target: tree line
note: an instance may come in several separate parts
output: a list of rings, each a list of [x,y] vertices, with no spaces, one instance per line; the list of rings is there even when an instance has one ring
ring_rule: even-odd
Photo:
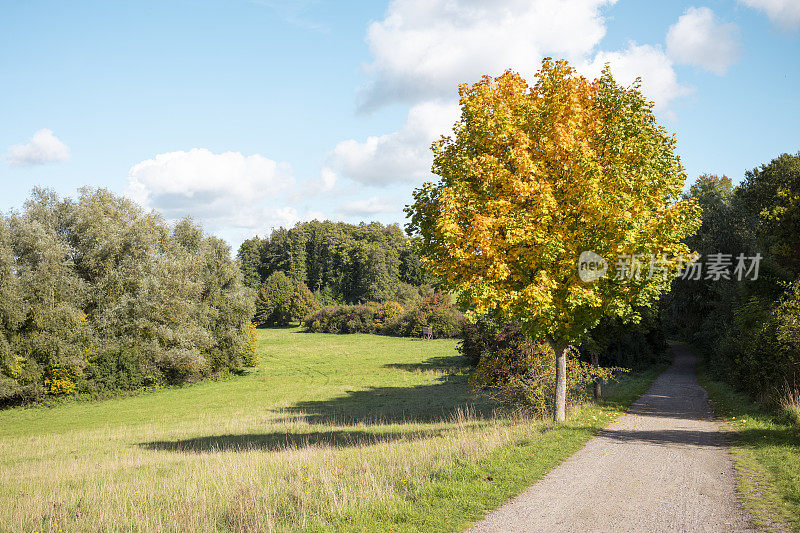
[[[78,199],[61,199],[53,192],[36,188],[20,212],[0,217],[0,403],[7,404],[36,399],[49,395],[107,392],[150,385],[178,383],[216,373],[254,365],[254,339],[250,320],[254,312],[253,291],[244,286],[240,270],[230,256],[230,248],[218,238],[205,236],[201,228],[188,218],[170,226],[155,212],[148,213],[129,200],[107,190],[81,189]]]
[[[326,221],[301,222],[289,229],[279,228],[265,238],[256,237],[246,240],[237,251],[246,286],[257,290],[274,274],[282,272],[295,283],[302,283],[310,290],[321,305],[381,302],[398,299],[398,293],[409,292],[411,286],[419,287],[432,281],[422,269],[415,241],[406,237],[398,225],[384,225],[378,222],[354,224]]]
[[[662,311],[665,325],[670,332],[688,341],[705,355],[710,371],[760,400],[773,404],[798,402],[800,387],[800,153],[792,155],[784,154],[746,173],[744,180],[737,187],[725,176],[705,175],[697,178],[686,196],[693,199],[703,208],[702,225],[697,233],[686,240],[689,246],[701,254],[699,259],[714,257],[731,264],[730,272],[718,279],[703,274],[694,279],[677,279],[663,302]],[[739,254],[749,257],[759,256],[758,271],[742,278],[733,273]]]

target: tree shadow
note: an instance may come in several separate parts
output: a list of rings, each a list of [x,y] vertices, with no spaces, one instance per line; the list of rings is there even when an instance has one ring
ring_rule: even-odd
[[[384,368],[392,368],[412,372],[424,372],[437,371],[451,374],[456,373],[466,373],[469,369],[466,358],[462,356],[440,356],[430,358],[418,363],[392,363],[384,365]]]
[[[448,421],[459,414],[467,412],[472,419],[489,419],[494,413],[495,405],[487,396],[470,391],[468,375],[461,356],[447,357],[434,357],[420,363],[406,364],[390,364],[384,366],[410,372],[433,371],[444,371],[435,384],[410,386],[372,387],[365,390],[350,390],[343,396],[324,400],[302,401],[288,408],[289,412],[304,416],[309,424],[338,424],[432,423]]]
[[[313,446],[326,446],[339,448],[365,446],[399,440],[416,440],[439,435],[443,430],[429,430],[410,432],[372,432],[360,430],[333,430],[295,433],[289,432],[274,432],[258,434],[230,434],[198,437],[173,441],[156,441],[140,443],[139,446],[151,450],[170,451],[188,453],[243,451],[253,450],[272,451]]]
[[[665,446],[680,445],[702,447],[726,447],[730,442],[723,431],[673,430],[624,430],[604,429],[596,433],[598,437],[611,439],[625,442],[632,441]]]
[[[595,436],[626,442],[641,442],[663,446],[680,445],[702,447],[729,447],[733,442],[755,448],[773,446],[800,448],[800,432],[794,428],[758,429],[751,429],[728,432],[721,429],[717,430],[621,430],[605,428],[597,432]]]

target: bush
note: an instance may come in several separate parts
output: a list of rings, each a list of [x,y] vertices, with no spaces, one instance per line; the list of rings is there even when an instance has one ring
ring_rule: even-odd
[[[461,336],[464,327],[467,322],[463,314],[453,306],[451,296],[445,293],[437,293],[420,301],[404,313],[388,321],[381,332],[388,335],[412,337],[423,337],[423,327],[432,327],[434,338],[453,338]]]
[[[523,332],[518,322],[504,323],[500,320],[484,319],[466,327],[460,351],[470,361],[478,360],[471,381],[473,387],[489,393],[503,408],[518,410],[531,414],[542,416],[551,414],[554,406],[555,376],[555,353],[547,343],[535,339]],[[612,369],[597,368],[580,361],[575,350],[570,350],[567,357],[567,405],[580,404],[588,399],[589,387],[598,379],[604,380],[611,377]]]
[[[295,287],[289,305],[289,312],[291,320],[302,322],[310,315],[319,309],[319,305],[314,295],[304,283],[298,283]]]
[[[255,304],[255,313],[254,322],[259,326],[287,326],[291,320],[291,301],[295,288],[294,282],[281,271],[270,275],[261,286]]]
[[[248,352],[250,319],[254,311],[252,290],[243,287],[242,276],[224,241],[206,236],[189,218],[171,226],[154,212],[148,213],[129,200],[103,190],[82,189],[79,199],[60,200],[54,193],[37,189],[21,212],[0,217],[0,404],[18,403],[52,395],[133,389],[148,384],[173,383],[202,378],[220,369],[240,369]]]
[[[305,329],[310,332],[341,333],[377,333],[396,336],[419,337],[423,335],[422,328],[428,326],[433,328],[434,337],[441,338],[459,337],[466,322],[464,315],[453,307],[449,294],[436,294],[420,301],[405,313],[397,302],[387,302],[380,304],[374,302],[358,305],[326,306],[306,319],[304,323]]]
[[[591,356],[597,356],[598,365],[612,367],[622,367],[630,369],[641,369],[670,359],[670,354],[657,311],[645,308],[639,311],[642,317],[641,321],[637,324],[630,323],[626,324],[617,319],[605,318],[591,330],[579,349],[585,360],[591,360]]]
[[[141,387],[144,381],[140,366],[141,360],[140,354],[136,349],[121,347],[104,350],[99,353],[89,355],[87,365],[84,371],[87,384],[86,389],[91,392],[101,392],[119,390],[131,390]]]
[[[376,333],[375,320],[376,304],[350,305],[324,307],[309,317],[304,324],[307,331],[311,332],[334,333]]]
[[[378,330],[382,329],[388,321],[404,313],[404,309],[399,303],[392,301],[382,303],[375,312],[374,319],[375,325]]]

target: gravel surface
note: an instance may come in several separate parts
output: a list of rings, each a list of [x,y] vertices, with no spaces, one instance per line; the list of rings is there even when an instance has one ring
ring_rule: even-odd
[[[685,348],[673,344],[674,362],[630,409],[590,440],[587,445],[511,502],[488,516],[471,530],[475,532],[574,531],[710,531],[717,532],[750,531],[747,517],[736,500],[733,471],[724,436],[712,416],[706,393],[696,380],[696,357]]]

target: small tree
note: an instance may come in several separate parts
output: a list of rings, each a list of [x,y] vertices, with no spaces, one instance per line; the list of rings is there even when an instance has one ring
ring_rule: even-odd
[[[255,305],[256,309],[254,323],[259,326],[287,326],[291,319],[290,306],[295,284],[281,270],[269,276],[261,286]]]
[[[699,227],[699,211],[692,201],[678,201],[686,174],[674,150],[675,140],[657,122],[650,104],[638,90],[638,82],[628,89],[616,84],[607,66],[600,78],[590,81],[577,75],[567,62],[545,59],[532,87],[510,70],[494,80],[486,75],[478,84],[460,86],[461,119],[454,125],[454,135],[435,142],[432,172],[441,177],[437,183],[426,183],[414,193],[414,203],[405,210],[411,220],[406,231],[421,238],[421,252],[428,271],[478,314],[498,311],[519,322],[527,333],[550,342],[556,354],[555,419],[564,420],[566,399],[566,347],[579,344],[604,315],[636,323],[638,307],[651,305],[670,284],[669,272],[677,268],[677,257],[690,251],[681,240]],[[620,254],[666,255],[664,276],[616,278],[612,275],[587,284],[578,277],[578,258],[582,251],[594,251],[614,266]]]
[[[317,310],[320,307],[313,293],[308,288],[305,283],[297,283],[289,304],[289,315],[293,321],[302,321]]]

